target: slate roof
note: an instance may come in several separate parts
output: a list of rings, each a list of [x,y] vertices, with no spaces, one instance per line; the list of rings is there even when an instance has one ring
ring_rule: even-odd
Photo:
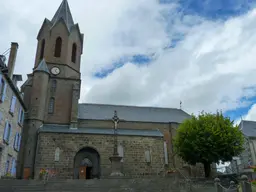
[[[242,120],[239,125],[239,126],[241,129],[244,135],[248,137],[256,137],[256,121],[250,121]]]
[[[178,123],[182,123],[185,119],[190,118],[189,114],[180,109],[172,108],[145,107],[129,106],[116,105],[96,104],[79,104],[78,111],[78,118],[80,119],[95,120],[107,120],[112,119],[115,109],[117,112],[117,114],[120,119],[124,121],[143,122],[151,122],[166,123],[173,122]]]
[[[113,128],[86,128],[70,129],[68,125],[46,124],[44,124],[41,128],[40,126],[39,132],[48,133],[64,133],[81,134],[108,135],[112,135],[115,133],[114,132]],[[139,136],[158,137],[163,137],[163,134],[157,129],[153,130],[149,130],[129,129],[118,129],[117,132],[118,135],[129,136]]]
[[[41,61],[38,66],[33,70],[35,71],[40,71],[45,72],[50,74],[49,70],[46,63],[44,59],[42,60]]]
[[[57,11],[51,21],[53,23],[53,27],[60,19],[63,19],[69,31],[70,31],[71,27],[75,24],[74,23],[71,12],[69,6],[68,2],[67,0],[63,0]]]

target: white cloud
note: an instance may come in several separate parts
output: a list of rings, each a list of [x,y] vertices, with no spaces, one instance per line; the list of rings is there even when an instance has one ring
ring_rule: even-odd
[[[248,114],[242,119],[246,120],[249,120],[256,121],[256,104],[252,105],[252,106],[248,112]]]
[[[256,85],[256,66],[255,62],[256,46],[256,27],[255,10],[241,17],[231,19],[224,23],[204,20],[203,18],[192,16],[181,17],[174,9],[176,5],[160,5],[154,0],[110,0],[106,1],[96,0],[69,0],[70,7],[75,21],[79,22],[81,30],[85,35],[84,52],[82,63],[83,84],[82,88],[81,101],[107,103],[163,106],[174,107],[179,107],[179,101],[183,100],[183,108],[189,112],[196,112],[200,110],[213,111],[217,109],[234,109],[247,104],[239,101],[241,97],[255,95],[255,90],[245,91],[244,88]],[[21,0],[17,3],[13,0],[3,2],[4,10],[0,19],[4,29],[0,31],[0,51],[7,49],[11,41],[18,41],[20,45],[16,71],[25,74],[30,72],[33,65],[36,42],[36,36],[44,17],[51,18],[59,5],[60,1],[49,1]],[[150,66],[139,67],[127,62],[123,67],[116,70],[106,78],[100,80],[92,77],[93,72],[99,71],[103,68],[111,68],[113,61],[124,55],[152,53],[156,51],[156,57]],[[171,37],[178,33],[186,34],[185,38],[174,49],[162,50],[168,44]],[[161,15],[169,11],[173,26],[169,24]]]
[[[253,104],[248,111],[248,112],[247,114],[240,117],[236,119],[234,123],[237,125],[239,125],[239,124],[241,121],[242,120],[256,121],[256,104]]]
[[[184,108],[191,112],[197,112],[203,109],[207,111],[214,111],[217,109],[234,109],[242,106],[246,103],[239,102],[240,98],[248,94],[252,95],[251,91],[244,91],[244,87],[254,86],[256,82],[255,74],[256,68],[254,61],[255,47],[253,42],[256,40],[254,33],[256,25],[253,25],[255,19],[251,15],[255,13],[252,12],[247,15],[239,18],[231,19],[224,23],[205,22],[192,28],[188,31],[185,39],[173,50],[162,52],[159,57],[153,64],[134,74],[132,78],[123,74],[130,74],[134,69],[131,64],[125,67],[117,70],[105,79],[99,81],[87,95],[87,100],[99,102],[123,103],[125,92],[129,93],[126,97],[125,102],[129,104],[147,105],[174,106],[178,107],[180,99],[183,101]],[[147,75],[147,80],[142,87],[139,82],[145,81],[143,76]],[[125,85],[129,80],[129,87]],[[121,77],[116,81],[117,76]],[[105,90],[103,87],[109,87]],[[119,86],[118,91],[115,89]]]

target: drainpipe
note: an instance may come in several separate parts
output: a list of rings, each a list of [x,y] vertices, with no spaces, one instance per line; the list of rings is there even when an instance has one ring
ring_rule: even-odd
[[[170,138],[171,150],[172,156],[171,154],[172,160],[171,158],[173,165],[173,167],[176,168],[175,156],[174,153],[173,142],[173,138],[172,129],[171,122],[169,122],[169,131],[171,139]]]

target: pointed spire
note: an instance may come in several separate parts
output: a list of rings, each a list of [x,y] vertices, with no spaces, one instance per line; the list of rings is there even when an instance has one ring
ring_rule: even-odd
[[[34,73],[36,71],[40,71],[45,72],[49,74],[50,74],[49,70],[45,61],[45,59],[43,59],[39,64],[35,70],[34,68]]]
[[[68,2],[67,0],[63,0],[57,11],[54,16],[52,20],[50,21],[53,23],[53,27],[60,19],[63,19],[69,31],[71,28],[74,24],[74,23],[71,12],[69,6]]]

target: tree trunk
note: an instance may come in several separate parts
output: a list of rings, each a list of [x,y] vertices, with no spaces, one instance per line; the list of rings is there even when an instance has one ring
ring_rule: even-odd
[[[211,173],[211,163],[207,162],[205,162],[204,165],[205,178],[209,178]]]

